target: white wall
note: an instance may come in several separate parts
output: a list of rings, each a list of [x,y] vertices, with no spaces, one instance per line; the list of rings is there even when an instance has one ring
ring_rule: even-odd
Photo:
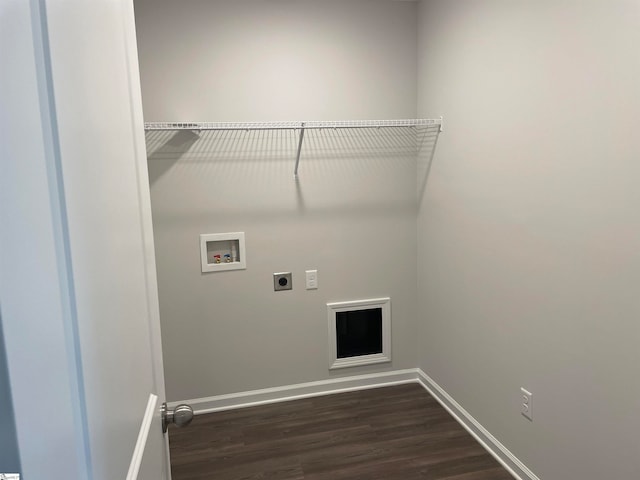
[[[307,131],[297,183],[292,176],[298,136],[292,132],[170,133],[148,134],[148,149],[168,400],[181,400],[377,371],[415,367],[416,268],[415,263],[416,239],[415,136],[405,130],[384,129],[373,131]],[[416,93],[417,4],[384,0],[307,2],[269,1],[137,1],[136,8],[144,108],[146,121],[243,121],[410,118],[415,117]],[[390,296],[392,300],[392,363],[328,372],[326,302]],[[246,231],[248,270],[200,274],[199,233]],[[274,293],[272,272],[293,271],[293,291]],[[313,291],[304,290],[304,270],[318,268],[320,289]]]
[[[635,1],[544,1],[540,2],[423,0],[419,10],[419,114],[442,111],[446,120],[445,134],[441,136],[418,219],[418,289],[420,330],[420,366],[543,480],[573,480],[629,479],[640,477],[637,433],[640,429],[638,369],[640,362],[640,304],[637,297],[640,280],[640,189],[640,148],[637,131],[640,120],[640,4]],[[534,393],[534,420],[532,424],[519,414],[519,389],[522,385]]]
[[[416,4],[386,0],[301,0],[213,0],[136,0],[140,63],[146,121],[251,121],[365,119],[414,117],[416,108],[415,96],[416,80]]]

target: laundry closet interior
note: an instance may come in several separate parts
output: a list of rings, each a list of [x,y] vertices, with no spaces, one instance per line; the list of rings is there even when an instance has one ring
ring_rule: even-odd
[[[416,125],[417,40],[416,5],[410,2],[143,2],[135,3],[159,290],[168,401],[189,400],[361,374],[416,368],[417,298],[417,215],[419,191],[425,187],[430,159],[440,130],[439,119]],[[373,299],[391,299],[391,362],[329,371],[327,303]],[[238,270],[201,271],[200,235],[243,232],[247,266]],[[273,273],[292,272],[291,291],[274,291]],[[318,289],[306,290],[306,270],[318,270]],[[423,167],[418,175],[418,158]],[[219,265],[227,266],[223,255]]]
[[[619,425],[607,407],[633,372],[626,354],[638,365],[631,341],[638,332],[629,312],[639,313],[627,286],[640,278],[629,239],[640,239],[640,227],[631,204],[640,199],[630,179],[640,174],[629,126],[638,120],[638,97],[628,96],[640,72],[629,46],[639,40],[629,2],[553,2],[350,0],[134,0],[156,258],[167,401],[191,403],[197,413],[295,397],[420,380],[507,464],[519,466],[522,478],[606,478],[598,469],[615,465],[626,474],[623,449],[610,448],[602,438],[584,439],[585,432],[603,428],[609,438],[632,438],[632,428]],[[335,326],[331,314],[347,302],[355,305],[354,311],[381,310],[378,351],[355,354],[356,362],[336,365]],[[521,387],[536,395],[535,420],[521,415]],[[291,273],[287,290],[276,290],[278,274]],[[566,400],[573,395],[590,400],[577,410]],[[597,465],[584,453],[594,450],[604,457]],[[615,245],[613,256],[604,253],[606,244]],[[604,315],[611,329],[599,326]],[[593,24],[603,33],[595,38]],[[373,359],[358,363],[358,355]]]

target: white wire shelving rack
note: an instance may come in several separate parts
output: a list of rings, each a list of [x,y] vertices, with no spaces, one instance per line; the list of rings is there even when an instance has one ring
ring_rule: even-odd
[[[145,122],[144,127],[145,131],[177,131],[181,130],[200,131],[257,130],[300,130],[294,172],[294,176],[297,177],[305,130],[310,129],[345,129],[368,128],[410,128],[438,126],[439,132],[443,132],[443,117],[433,119],[411,119],[343,121],[297,121],[275,122]]]

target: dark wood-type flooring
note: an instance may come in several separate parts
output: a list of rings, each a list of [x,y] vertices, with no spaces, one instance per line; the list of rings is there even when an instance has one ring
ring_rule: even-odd
[[[197,416],[188,428],[170,428],[170,443],[173,480],[238,480],[242,479],[305,480],[514,480],[419,384],[408,384],[312,398]]]

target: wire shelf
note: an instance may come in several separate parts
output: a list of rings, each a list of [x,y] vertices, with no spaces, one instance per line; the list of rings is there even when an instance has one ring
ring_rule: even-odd
[[[387,120],[341,121],[298,121],[276,122],[146,122],[143,128],[147,131],[170,130],[246,130],[319,129],[356,128],[410,127],[438,125],[442,126],[442,117],[438,119],[409,119]]]
[[[442,133],[443,125],[443,117],[436,119],[411,119],[343,121],[299,121],[277,122],[145,122],[144,127],[145,131],[170,131],[187,130],[191,131],[218,130],[300,130],[294,171],[294,175],[297,179],[305,129],[342,129],[365,128],[394,128],[439,126],[438,131]]]

